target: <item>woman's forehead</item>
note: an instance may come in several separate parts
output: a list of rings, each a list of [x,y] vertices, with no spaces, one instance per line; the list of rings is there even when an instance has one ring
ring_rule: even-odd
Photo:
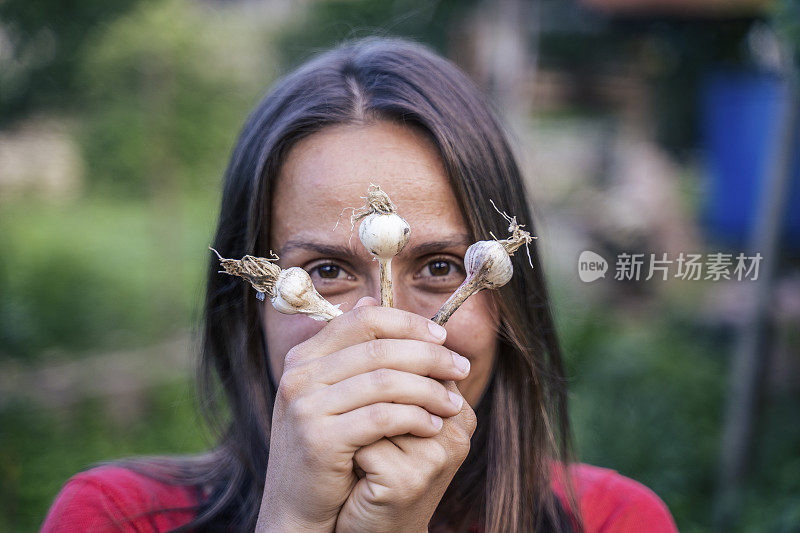
[[[349,230],[349,208],[362,206],[370,183],[379,185],[390,197],[412,228],[412,238],[433,238],[447,234],[468,232],[437,150],[427,137],[413,129],[386,122],[378,122],[367,126],[338,126],[329,128],[305,138],[292,148],[282,168],[273,198],[271,243],[276,249],[296,234],[319,233],[320,237],[334,238],[333,227],[341,215],[339,225]],[[336,235],[347,238],[348,231],[337,230]]]

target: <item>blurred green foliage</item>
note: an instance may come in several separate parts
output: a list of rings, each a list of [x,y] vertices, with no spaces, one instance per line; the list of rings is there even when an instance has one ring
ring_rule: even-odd
[[[571,417],[580,461],[612,468],[650,487],[666,502],[682,532],[709,531],[720,448],[723,400],[728,382],[727,359],[732,347],[732,333],[697,323],[691,301],[664,303],[647,313],[628,313],[623,310],[610,311],[580,303],[580,295],[561,292],[555,301],[568,368],[573,379],[570,386]],[[756,443],[741,520],[734,532],[790,532],[800,530],[800,515],[797,504],[800,493],[800,427],[796,423],[800,399],[788,394],[772,398],[760,421],[761,432]]]
[[[312,3],[306,15],[303,24],[287,27],[277,43],[286,63],[293,64],[307,58],[313,53],[346,40],[373,35],[400,36],[422,42],[445,54],[453,51],[449,40],[453,38],[453,31],[479,2],[475,0],[439,0],[431,2],[424,2],[417,0],[401,0],[386,2],[370,0],[334,0]]]
[[[182,0],[140,3],[90,36],[74,68],[81,98],[75,98],[77,131],[87,169],[84,196],[67,202],[45,202],[27,197],[4,203],[0,217],[0,294],[0,356],[32,358],[52,349],[71,351],[146,344],[194,324],[220,190],[221,178],[239,128],[276,69],[268,49],[260,47],[268,34],[234,16]]]
[[[748,485],[742,508],[742,531],[797,532],[800,528],[800,431],[800,426],[797,422],[800,403],[795,395],[783,394],[771,399],[763,413],[760,422],[761,430],[755,452],[755,459],[751,468],[753,478]]]
[[[779,38],[782,39],[789,52],[792,56],[793,64],[796,74],[800,69],[800,0],[778,0],[772,3],[772,19],[777,30]]]
[[[4,502],[0,509],[0,531],[37,531],[55,495],[70,476],[99,462],[112,460],[127,456],[196,453],[208,448],[208,438],[198,423],[192,390],[187,382],[163,385],[142,392],[138,415],[132,419],[116,417],[107,409],[112,399],[104,398],[86,399],[68,409],[52,411],[27,403],[13,403],[0,409],[0,427],[2,431],[0,442],[0,498]]]
[[[653,489],[668,505],[682,531],[701,530],[708,527],[720,436],[722,399],[725,374],[721,347],[701,331],[689,329],[668,314],[654,316],[649,313],[634,319],[594,310],[562,321],[562,337],[575,380],[571,388],[571,414],[581,461],[611,467]]]
[[[560,69],[573,75],[576,104],[585,112],[596,112],[600,109],[608,110],[608,103],[596,91],[597,75],[629,72],[649,86],[652,102],[647,109],[655,123],[657,140],[661,146],[670,150],[674,156],[693,157],[700,137],[698,117],[699,104],[699,90],[708,72],[716,68],[740,68],[747,62],[747,49],[743,43],[753,19],[733,17],[724,19],[651,17],[604,17],[578,10],[578,16],[585,26],[581,31],[570,25],[555,26],[542,33],[540,47],[540,64],[546,68]],[[563,15],[569,3],[562,2],[558,12]],[[560,3],[547,2],[552,6]]]
[[[179,230],[179,246],[167,259],[163,256],[161,219],[148,204],[126,200],[84,198],[73,203],[53,205],[46,202],[28,200],[4,206],[0,213],[0,283],[0,355],[17,358],[40,358],[46,352],[55,348],[68,351],[115,348],[146,344],[173,332],[187,329],[197,316],[202,290],[202,281],[217,207],[214,197],[186,197],[181,199],[171,220]],[[173,269],[167,281],[176,297],[159,292],[165,282],[165,264]]]
[[[84,59],[78,68],[86,126],[82,137],[90,185],[117,195],[126,194],[139,196],[173,194],[181,190],[216,190],[236,133],[259,92],[270,81],[257,48],[243,56],[241,38],[221,17],[191,6],[186,0],[169,0],[155,4],[141,4],[129,14],[116,20],[90,42]],[[258,44],[248,41],[250,48]]]
[[[58,109],[72,106],[79,90],[76,81],[76,71],[82,60],[82,55],[87,42],[96,31],[102,31],[102,25],[124,13],[141,0],[116,0],[112,2],[101,0],[3,0],[0,4],[0,32],[7,41],[2,45],[6,48],[0,55],[0,125],[33,110]]]

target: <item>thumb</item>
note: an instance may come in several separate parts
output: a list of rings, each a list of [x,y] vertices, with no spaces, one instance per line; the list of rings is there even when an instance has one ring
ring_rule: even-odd
[[[459,413],[445,420],[449,421],[463,427],[471,436],[474,432],[477,425],[477,420],[475,412],[465,399],[464,399]],[[457,394],[463,398],[463,396],[456,382],[451,380],[446,380],[441,382],[448,391]]]
[[[374,306],[378,305],[378,300],[372,297],[367,296],[359,299],[355,305],[354,308],[365,306]]]

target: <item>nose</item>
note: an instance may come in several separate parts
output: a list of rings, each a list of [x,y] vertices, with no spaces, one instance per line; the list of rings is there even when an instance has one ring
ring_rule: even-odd
[[[380,286],[378,268],[377,262],[374,262],[374,268],[370,268],[367,276],[366,282],[361,286],[351,305],[353,307],[358,300],[364,297],[371,297],[380,302],[380,297],[381,293]]]
[[[366,284],[366,292],[365,296],[370,296],[374,298],[380,302],[381,296],[381,289],[378,272],[377,271],[377,263],[376,261],[375,275],[370,277],[371,278],[368,284]]]
[[[404,283],[405,279],[397,268],[392,268],[392,287],[394,308],[414,313],[430,318],[435,314],[441,304],[446,299],[446,295],[440,295],[441,302],[429,296],[427,297],[419,291]],[[370,270],[367,282],[362,287],[355,301],[365,296],[370,296],[380,302],[381,292],[378,261],[374,261]]]
[[[401,281],[393,283],[394,297],[394,307],[406,311],[428,318],[433,317],[446,297],[446,295],[432,295],[408,285],[404,285]]]
[[[380,302],[381,300],[381,286],[378,261],[374,261],[369,270],[366,281],[362,286],[355,299],[357,301],[361,298],[366,296],[371,297]],[[400,289],[396,273],[392,275],[393,307],[397,308],[404,309],[404,302],[403,291]]]

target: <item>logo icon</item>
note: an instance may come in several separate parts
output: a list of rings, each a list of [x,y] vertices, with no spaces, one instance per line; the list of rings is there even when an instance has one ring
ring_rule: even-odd
[[[592,282],[600,278],[605,278],[605,274],[608,269],[608,263],[602,256],[592,251],[586,250],[581,253],[578,260],[578,274],[581,281],[586,282]]]

